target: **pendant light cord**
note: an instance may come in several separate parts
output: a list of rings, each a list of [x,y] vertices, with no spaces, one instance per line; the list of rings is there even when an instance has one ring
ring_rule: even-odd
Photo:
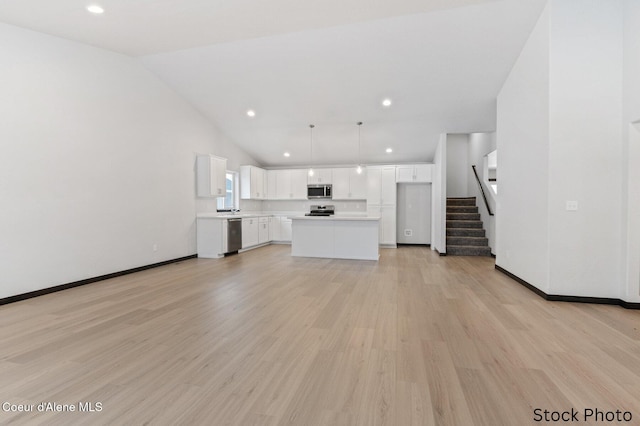
[[[313,128],[316,127],[312,124],[309,125],[310,129],[310,166],[312,165],[313,159],[313,143],[312,145],[313,139]]]
[[[312,124],[309,125],[310,129],[310,159],[309,172],[309,176],[313,176],[314,172],[312,167],[313,161],[313,128],[316,127]]]
[[[358,165],[360,168],[361,164],[361,125],[364,123],[360,122],[357,122],[358,128]]]

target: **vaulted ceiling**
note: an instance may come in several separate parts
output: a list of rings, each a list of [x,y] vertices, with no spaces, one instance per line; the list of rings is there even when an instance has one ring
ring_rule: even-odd
[[[0,2],[0,21],[137,57],[148,69],[171,86],[230,138],[266,167],[318,164],[392,163],[432,160],[439,133],[462,133],[495,130],[495,100],[499,90],[545,4],[544,0],[325,0],[316,3],[291,0],[103,0],[104,14],[91,16],[86,10],[87,3],[76,0],[10,0]],[[384,98],[392,99],[389,108],[380,104]],[[357,121],[363,122],[359,139]],[[255,118],[246,115],[249,109],[255,111]],[[311,134],[308,125],[312,123],[316,126]]]

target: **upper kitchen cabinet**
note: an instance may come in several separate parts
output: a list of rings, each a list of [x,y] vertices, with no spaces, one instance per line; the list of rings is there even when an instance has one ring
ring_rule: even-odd
[[[396,173],[395,166],[367,166],[367,205],[396,205]]]
[[[244,166],[240,166],[240,195],[242,199],[252,199],[261,200],[267,198],[267,179],[266,170],[253,166],[246,165]]]
[[[277,170],[268,170],[269,192],[268,199],[283,200],[306,200],[307,176],[307,170],[303,169],[277,169]]]
[[[277,174],[278,170],[266,170],[267,188],[266,199],[273,200],[277,199]]]
[[[291,172],[291,187],[292,199],[305,200],[307,199],[307,189],[306,178],[308,175],[308,169],[292,169]]]
[[[314,172],[313,176],[308,176],[308,181],[307,179],[308,184],[328,184],[332,183],[332,169],[325,168],[323,169],[314,169],[313,168]]]
[[[432,183],[432,172],[433,164],[416,164],[414,165],[400,165],[396,167],[396,183]]]
[[[332,198],[335,200],[365,200],[367,197],[367,187],[366,168],[360,175],[354,166],[349,168],[336,168],[332,169]]]
[[[210,155],[198,155],[196,165],[196,192],[198,197],[225,197],[226,193],[226,173],[227,159]]]
[[[282,200],[285,199],[293,199],[291,175],[292,170],[274,170],[275,176],[275,195],[274,199]]]

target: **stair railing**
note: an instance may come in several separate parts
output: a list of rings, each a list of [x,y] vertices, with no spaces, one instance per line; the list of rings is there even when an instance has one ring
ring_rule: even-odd
[[[494,213],[492,212],[490,207],[482,185],[480,179],[476,170],[476,165],[472,165],[471,167],[472,167],[475,177],[481,191],[484,202],[488,212],[490,216],[494,216]]]

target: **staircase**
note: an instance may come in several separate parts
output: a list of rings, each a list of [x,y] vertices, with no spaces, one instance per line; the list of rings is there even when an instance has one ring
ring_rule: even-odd
[[[473,256],[491,256],[491,250],[488,243],[478,209],[475,196],[467,198],[447,198],[446,223],[446,255]]]

